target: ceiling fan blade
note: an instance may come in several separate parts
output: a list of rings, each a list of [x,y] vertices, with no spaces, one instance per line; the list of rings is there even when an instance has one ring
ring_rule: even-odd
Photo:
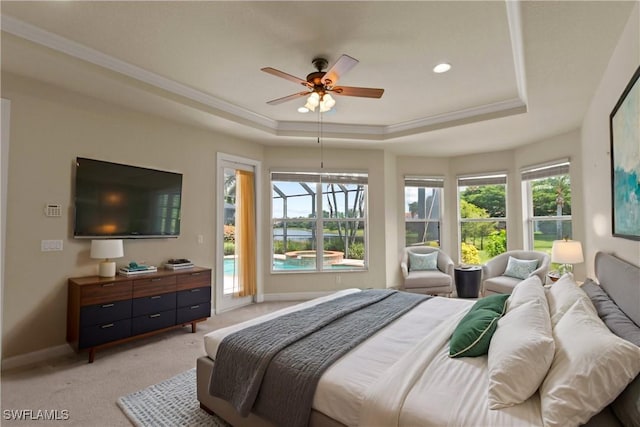
[[[269,101],[268,100],[267,104],[272,105],[276,105],[292,100],[296,99],[303,96],[309,95],[310,92],[304,91],[306,92],[301,92],[287,96]]]
[[[333,93],[344,96],[366,97],[369,98],[381,98],[384,92],[384,89],[374,88],[355,87],[345,86],[341,86],[339,87],[334,87],[332,91]]]
[[[302,84],[300,85],[308,86],[308,82],[305,80],[289,74],[271,67],[265,67],[260,70],[269,74],[289,80],[295,83]]]
[[[322,79],[322,83],[328,85],[335,85],[341,76],[350,70],[360,62],[358,60],[345,54],[343,54],[329,70],[325,74]]]

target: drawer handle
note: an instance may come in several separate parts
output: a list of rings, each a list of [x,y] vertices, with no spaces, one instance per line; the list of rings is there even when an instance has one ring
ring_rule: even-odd
[[[150,280],[153,282],[161,281],[163,279],[161,278],[154,278]]]
[[[201,274],[200,272],[194,272],[196,273],[191,273],[191,276],[197,276]]]
[[[112,303],[108,304],[105,304],[100,307],[102,308],[109,308],[114,306],[114,304]]]
[[[149,318],[156,318],[160,317],[160,314],[152,314],[154,315],[150,315]]]
[[[200,289],[193,289],[189,291],[193,293],[194,292],[200,292]]]
[[[191,306],[190,309],[196,309],[200,307],[200,305],[194,305],[196,306]]]
[[[150,299],[159,299],[163,296],[159,295],[154,296],[150,297]]]
[[[113,324],[115,323],[109,323],[111,324],[106,324],[101,326],[102,329],[105,329],[110,328],[116,325]]]
[[[107,283],[100,285],[103,287],[111,287],[115,285],[115,283],[113,282],[109,283]]]

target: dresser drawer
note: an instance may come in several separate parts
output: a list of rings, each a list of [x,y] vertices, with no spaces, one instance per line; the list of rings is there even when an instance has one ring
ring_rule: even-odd
[[[177,290],[182,290],[202,287],[205,286],[211,286],[211,270],[202,271],[192,272],[184,274],[180,274],[177,278],[178,282],[177,285]]]
[[[132,298],[132,281],[115,281],[113,282],[109,282],[86,286],[83,286],[81,290],[80,302],[80,306],[108,303],[115,301],[130,299]]]
[[[131,319],[124,319],[118,321],[110,322],[103,324],[90,326],[81,328],[80,333],[78,346],[80,349],[95,346],[116,340],[128,337],[131,335]]]
[[[176,315],[176,309],[172,310],[159,312],[137,317],[132,319],[132,335],[136,335],[151,331],[168,327],[175,325]]]
[[[190,306],[178,308],[177,311],[176,324],[186,323],[195,320],[200,319],[207,318],[211,316],[211,305],[209,301],[205,303],[195,304]]]
[[[206,303],[211,301],[211,286],[204,287],[196,288],[192,289],[184,290],[177,292],[177,307],[182,307],[195,304],[202,303]]]
[[[108,323],[114,321],[130,318],[132,311],[132,305],[131,300],[124,300],[122,301],[116,301],[109,303],[99,304],[81,307],[80,314],[80,327]]]
[[[133,282],[133,298],[158,295],[163,293],[176,292],[176,276],[164,276],[162,277],[156,277],[144,279],[138,279]]]
[[[138,298],[133,299],[132,317],[142,316],[147,314],[154,313],[175,309],[176,305],[176,292],[168,293]]]

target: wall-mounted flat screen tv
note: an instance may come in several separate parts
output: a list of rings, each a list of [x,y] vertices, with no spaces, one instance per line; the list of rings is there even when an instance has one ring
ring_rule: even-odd
[[[74,238],[165,238],[178,237],[180,233],[180,223],[182,174],[79,157],[76,159],[75,180],[75,207]]]

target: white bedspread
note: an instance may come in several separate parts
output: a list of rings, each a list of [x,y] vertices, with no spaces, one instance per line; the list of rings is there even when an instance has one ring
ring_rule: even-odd
[[[486,357],[452,359],[448,358],[448,340],[458,318],[472,305],[472,301],[435,297],[421,304],[373,336],[340,359],[322,375],[312,404],[315,409],[348,426],[385,427],[394,425],[407,426],[532,426],[541,425],[539,400],[537,394],[526,402],[515,407],[494,411],[488,410]],[[228,334],[250,325],[353,292],[358,289],[350,289],[284,309],[255,319],[209,333],[205,337],[205,351],[214,360],[219,342]]]

